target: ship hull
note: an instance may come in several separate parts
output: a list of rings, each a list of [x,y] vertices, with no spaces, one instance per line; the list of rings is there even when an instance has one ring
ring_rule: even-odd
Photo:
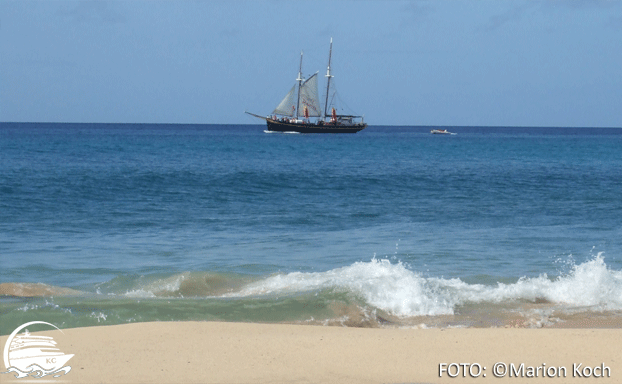
[[[10,363],[13,367],[17,368],[24,372],[27,372],[29,367],[35,365],[47,371],[54,371],[63,367],[75,354],[65,354],[59,353],[57,354],[50,354],[35,356],[28,356],[20,358],[11,358]]]
[[[267,130],[274,132],[286,132],[309,133],[355,133],[360,131],[367,127],[367,125],[363,123],[352,125],[338,125],[327,123],[323,124],[307,123],[293,123],[277,121],[270,119],[266,119],[267,123]]]

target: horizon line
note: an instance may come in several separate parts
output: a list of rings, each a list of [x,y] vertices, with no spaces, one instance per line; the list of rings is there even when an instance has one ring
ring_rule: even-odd
[[[580,126],[530,125],[457,125],[453,124],[449,125],[419,125],[387,124],[369,124],[368,127],[410,127],[414,128],[421,127],[441,127],[445,128],[449,127],[456,128],[536,128],[559,129],[622,129],[622,126],[618,127],[614,126]],[[226,125],[247,126],[262,126],[265,124],[233,123],[177,123],[127,122],[62,122],[30,121],[26,122],[14,121],[0,121],[0,125],[3,124],[47,124],[100,125],[165,125],[208,126]]]

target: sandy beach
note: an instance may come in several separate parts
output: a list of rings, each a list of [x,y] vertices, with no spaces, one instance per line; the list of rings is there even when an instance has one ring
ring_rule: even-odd
[[[605,376],[599,381],[617,383],[622,382],[622,331],[618,329],[510,329],[506,328],[480,329],[373,329],[277,324],[226,323],[220,322],[152,322],[122,325],[67,329],[32,333],[53,336],[62,352],[75,355],[68,363],[72,369],[66,376],[50,380],[57,382],[92,383],[437,383],[460,382],[584,382],[587,373]],[[30,378],[14,379],[11,373],[0,376],[2,383],[27,382]],[[9,336],[0,336],[0,344],[4,346]]]

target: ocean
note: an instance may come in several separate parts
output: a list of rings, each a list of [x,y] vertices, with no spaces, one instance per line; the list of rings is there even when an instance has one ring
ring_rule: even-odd
[[[316,135],[265,133],[262,125],[68,124],[52,123],[0,123],[0,334],[5,335],[28,321],[45,321],[64,328],[156,321],[221,321],[287,323],[364,327],[547,327],[579,322],[622,323],[622,128],[446,127],[457,135],[430,135],[431,127],[373,126],[353,135]]]

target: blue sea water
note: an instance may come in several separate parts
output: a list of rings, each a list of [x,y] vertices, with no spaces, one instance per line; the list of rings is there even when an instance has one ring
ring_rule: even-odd
[[[430,135],[430,127],[372,126],[354,135],[311,135],[266,133],[260,125],[189,125],[0,123],[0,334],[8,334],[19,325],[34,320],[50,322],[62,328],[144,321],[205,320],[308,323],[364,326],[502,326],[513,322],[528,326],[550,325],[579,317],[605,316],[618,321],[622,316],[622,128],[590,128],[450,127],[456,135]]]

